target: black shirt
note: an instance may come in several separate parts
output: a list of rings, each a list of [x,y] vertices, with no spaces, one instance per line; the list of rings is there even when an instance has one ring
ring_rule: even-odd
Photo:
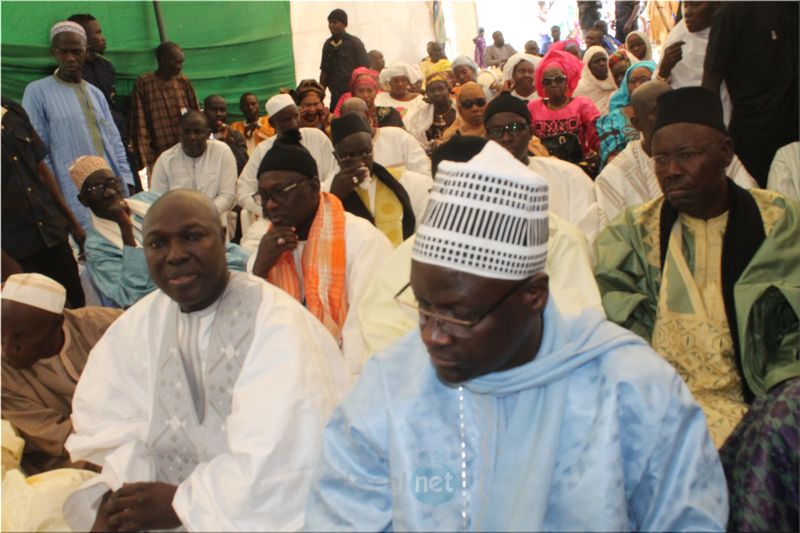
[[[87,82],[97,87],[103,93],[106,98],[110,108],[112,116],[122,139],[124,145],[127,144],[127,137],[124,118],[115,101],[116,95],[116,73],[113,65],[109,60],[97,55],[93,62],[86,61],[82,70],[82,78]]]
[[[63,243],[67,238],[67,221],[58,209],[36,166],[48,154],[48,150],[32,126],[24,109],[11,99],[2,96],[2,106],[7,109],[2,118],[2,249],[16,260],[21,260],[45,249]]]
[[[348,91],[350,79],[353,70],[361,66],[368,67],[370,63],[365,47],[361,40],[357,37],[344,32],[338,45],[334,45],[334,38],[330,37],[325,41],[322,51],[320,70],[327,73],[327,84],[332,93],[340,95]]]
[[[728,89],[733,107],[730,125],[731,134],[746,133],[747,138],[764,140],[781,139],[787,143],[798,139],[798,2],[726,2],[716,11],[711,27],[704,66],[706,71],[722,75]]]

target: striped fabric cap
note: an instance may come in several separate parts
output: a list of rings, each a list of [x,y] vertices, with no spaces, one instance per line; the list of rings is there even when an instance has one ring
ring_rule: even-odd
[[[520,162],[497,143],[489,141],[480,153],[466,163],[443,161],[439,166],[424,217],[417,231],[412,257],[416,261],[494,279],[520,280],[544,270],[547,254],[548,224],[548,186],[546,181]]]

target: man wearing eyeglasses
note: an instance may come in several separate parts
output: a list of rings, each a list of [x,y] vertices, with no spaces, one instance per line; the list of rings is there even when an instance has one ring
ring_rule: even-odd
[[[595,181],[597,201],[600,213],[600,223],[603,228],[626,207],[647,202],[662,195],[651,157],[651,144],[657,108],[656,101],[660,95],[673,90],[669,84],[660,80],[652,80],[645,83],[635,89],[631,96],[633,114],[630,118],[631,125],[641,133],[640,138],[629,141],[625,148],[604,167]],[[757,185],[735,154],[725,172],[739,186],[748,189]]]
[[[92,156],[84,156],[77,159],[70,168],[70,175],[79,193],[78,200],[91,211],[91,226],[87,233],[85,248],[86,264],[91,275],[93,284],[98,291],[105,306],[127,308],[154,290],[156,286],[147,269],[142,240],[141,228],[144,218],[152,203],[159,198],[161,194],[151,191],[143,191],[130,198],[124,198],[118,179],[103,158]],[[235,244],[225,243],[229,269],[236,271],[244,271],[248,254]]]
[[[533,171],[547,180],[549,187],[549,210],[572,224],[582,231],[591,245],[596,237],[598,223],[597,206],[595,200],[594,185],[589,177],[578,166],[554,157],[542,157],[532,156],[530,147],[533,136],[530,128],[531,118],[525,101],[508,93],[501,93],[488,104],[485,113],[486,138],[495,141],[508,150],[514,157]]]
[[[800,290],[800,226],[797,203],[776,193],[758,189],[743,190],[725,174],[735,150],[723,122],[722,105],[718,93],[701,87],[685,87],[659,95],[650,146],[656,175],[664,197],[627,209],[602,232],[597,241],[598,261],[596,275],[608,317],[645,338],[665,359],[678,369],[704,410],[714,442],[718,448],[733,431],[755,397],[764,397],[771,388],[800,373],[797,362]]]
[[[307,308],[328,330],[341,348],[350,374],[357,378],[368,356],[361,332],[358,312],[360,300],[371,277],[391,252],[391,244],[383,234],[366,220],[345,211],[340,200],[335,195],[321,191],[316,161],[300,143],[299,134],[295,129],[280,135],[261,161],[259,168],[259,196],[264,218],[253,224],[243,245],[256,251],[248,263],[248,270],[287,292]]]
[[[679,376],[638,337],[612,324],[592,309],[576,315],[564,315],[549,297],[546,265],[548,230],[547,183],[494,142],[490,142],[466,164],[446,161],[439,165],[428,209],[419,228],[412,253],[411,288],[418,302],[419,328],[368,361],[356,387],[334,413],[325,431],[323,448],[306,511],[306,527],[310,530],[543,531],[586,530],[724,530],[728,512],[725,478],[700,410]]]
[[[374,161],[372,129],[368,122],[358,113],[352,113],[333,120],[331,128],[334,146],[334,153],[340,169],[330,182],[329,191],[340,199],[346,211],[367,220],[378,228],[396,247],[415,232],[417,218],[424,212],[431,180],[428,175],[406,172],[392,172]]]

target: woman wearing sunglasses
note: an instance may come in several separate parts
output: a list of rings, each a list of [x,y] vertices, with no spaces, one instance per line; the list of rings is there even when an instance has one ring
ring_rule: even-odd
[[[535,136],[539,138],[551,154],[559,158],[579,165],[591,176],[595,175],[598,158],[599,143],[595,123],[600,114],[592,100],[583,96],[573,96],[583,66],[582,62],[569,53],[558,50],[551,50],[544,58],[535,72],[535,83],[540,99],[531,101],[528,105],[532,120],[531,127]]]
[[[482,137],[485,135],[484,119],[484,114],[487,103],[485,94],[481,86],[474,82],[467,82],[461,86],[457,101],[457,106],[458,116],[455,121],[443,134],[442,139],[445,142],[455,135],[468,135]]]

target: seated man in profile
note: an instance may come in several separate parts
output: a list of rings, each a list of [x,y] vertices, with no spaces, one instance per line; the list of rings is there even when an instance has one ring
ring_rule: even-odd
[[[609,319],[637,333],[678,370],[704,410],[715,444],[720,447],[742,418],[754,397],[763,397],[771,388],[800,373],[797,351],[800,340],[800,227],[797,204],[774,192],[758,189],[743,190],[726,173],[734,154],[734,145],[725,128],[719,94],[700,87],[685,87],[659,95],[651,144],[654,167],[663,196],[641,205],[628,208],[603,231],[597,240],[598,264],[595,272]]]
[[[392,250],[389,240],[366,220],[346,212],[336,196],[321,191],[316,161],[300,143],[297,131],[281,134],[262,160],[259,169],[259,192],[265,217],[251,226],[245,246],[255,249],[248,266],[250,271],[287,292],[304,305],[329,331],[339,343],[351,375],[358,376],[369,354],[365,349],[358,315],[359,305],[367,284]]]
[[[94,283],[105,306],[128,308],[157,287],[147,270],[141,231],[143,220],[152,203],[158,199],[161,194],[150,191],[141,192],[130,198],[124,198],[113,173],[104,158],[93,156],[84,156],[77,159],[70,169],[70,175],[79,192],[78,200],[91,210],[91,227],[88,231],[85,246],[86,263]],[[228,266],[235,271],[245,271],[248,254],[235,244],[225,243]]]
[[[149,531],[183,526],[187,531],[299,530],[303,527],[303,495],[308,493],[313,467],[318,459],[323,426],[350,383],[339,350],[325,327],[285,293],[252,276],[228,271],[224,247],[225,237],[216,208],[205,194],[182,189],[165,194],[149,210],[142,229],[148,268],[159,289],[124,313],[94,348],[73,399],[73,433],[65,443],[73,461],[86,460],[103,467],[101,473],[67,498],[64,513],[74,530],[86,531]]]
[[[678,374],[635,335],[611,323],[593,309],[576,316],[563,315],[549,296],[546,265],[548,229],[547,183],[495,142],[490,142],[467,163],[441,162],[412,253],[410,287],[418,302],[419,327],[385,351],[370,358],[354,390],[335,411],[325,430],[322,453],[307,506],[306,527],[314,531],[515,531],[611,530],[616,531],[723,530],[728,516],[727,489],[719,458],[710,440],[701,411]]]
[[[14,425],[25,440],[25,452],[21,463],[27,474],[34,474],[58,468],[72,467],[79,468],[86,465],[71,463],[64,444],[72,429],[71,419],[73,394],[90,351],[120,314],[121,310],[98,307],[84,307],[75,310],[65,309],[66,289],[57,282],[39,273],[9,275],[2,290],[2,417]]]

